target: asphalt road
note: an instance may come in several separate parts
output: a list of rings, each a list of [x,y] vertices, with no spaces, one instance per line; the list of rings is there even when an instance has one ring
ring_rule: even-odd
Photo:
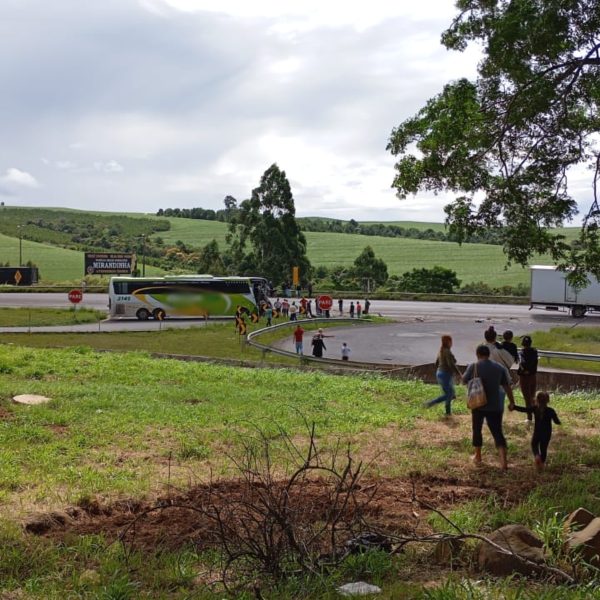
[[[431,362],[437,353],[440,335],[448,333],[454,337],[454,352],[460,362],[472,361],[474,347],[483,340],[483,331],[492,324],[499,333],[509,328],[515,333],[515,337],[538,330],[546,330],[556,326],[573,326],[582,327],[600,324],[600,318],[592,316],[579,320],[574,320],[565,313],[536,310],[529,311],[528,306],[390,301],[374,301],[371,306],[371,312],[395,319],[396,323],[359,328],[353,327],[336,329],[335,337],[326,339],[327,350],[325,356],[338,359],[341,343],[346,341],[352,349],[352,360],[396,364],[415,364]],[[121,331],[125,330],[136,331],[196,326],[201,327],[205,324],[202,320],[182,319],[168,319],[164,322],[128,320],[113,320],[69,327],[51,327],[35,328],[35,331]],[[30,307],[33,311],[37,307],[70,307],[67,294],[0,293],[0,307]],[[106,294],[85,294],[80,306],[102,310],[107,310],[108,298]],[[281,343],[281,347],[294,351],[291,336]],[[305,342],[306,352],[310,351],[310,338]],[[2,328],[0,331],[15,331],[24,329]],[[332,316],[339,314],[334,310]]]

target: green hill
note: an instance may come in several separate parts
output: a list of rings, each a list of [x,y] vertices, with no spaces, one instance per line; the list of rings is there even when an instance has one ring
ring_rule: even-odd
[[[481,244],[466,244],[462,246],[447,242],[323,232],[306,232],[309,259],[314,266],[350,265],[367,244],[372,246],[377,256],[387,262],[389,274],[401,274],[412,269],[439,265],[455,270],[463,283],[482,281],[495,286],[529,283],[529,271],[517,266],[505,267],[505,258],[500,246]],[[132,236],[155,229],[152,239],[161,237],[166,245],[173,245],[179,240],[187,246],[199,248],[216,239],[221,249],[225,248],[227,224],[222,222],[157,216],[139,213],[103,213],[62,209],[20,209],[10,208],[0,213],[2,224],[0,228],[6,235],[0,235],[0,262],[18,263],[18,235],[16,225],[21,217],[46,219],[50,216],[68,221],[73,217],[80,223],[97,216],[95,226],[107,227],[116,223]],[[83,256],[81,252],[58,247],[67,241],[63,232],[33,227],[38,243],[23,239],[23,261],[31,260],[39,266],[43,281],[75,280],[83,276]],[[444,230],[444,225],[439,223],[396,221],[387,223],[409,228]],[[578,228],[565,228],[559,231],[572,240],[576,235]],[[535,259],[534,263],[549,264],[550,260],[540,257]],[[147,273],[158,273],[157,269],[147,266]],[[155,230],[166,227],[168,222],[170,229],[159,231]]]
[[[56,281],[78,281],[84,277],[84,253],[82,252],[51,245],[22,239],[22,258],[24,264],[31,261],[38,266],[41,280],[46,283]],[[19,266],[19,238],[10,237],[0,234],[0,263],[8,263],[12,266]],[[146,274],[157,274],[163,271],[151,266],[146,266]]]
[[[45,281],[60,281],[81,279],[84,274],[84,257],[82,252],[66,249],[56,246],[31,241],[22,239],[22,253],[23,263],[31,261],[38,266],[41,279]],[[0,262],[4,263],[8,262],[12,266],[17,266],[19,262],[19,238],[10,237],[0,234]]]

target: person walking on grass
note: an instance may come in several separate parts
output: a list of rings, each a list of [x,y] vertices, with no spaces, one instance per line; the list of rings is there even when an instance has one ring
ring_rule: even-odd
[[[542,470],[545,466],[547,455],[547,451],[552,435],[552,422],[561,426],[561,421],[553,408],[549,407],[550,398],[548,393],[541,391],[537,393],[535,400],[535,405],[530,407],[522,407],[514,405],[508,409],[526,413],[535,417],[535,424],[531,442],[531,446],[536,466],[538,470]]]
[[[362,315],[362,307],[359,301],[358,300],[356,306],[356,310],[357,318],[359,318],[360,319]]]
[[[292,302],[291,306],[289,308],[290,321],[296,321],[297,319],[297,315],[298,309],[295,302]]]
[[[338,305],[339,315],[342,316],[343,314],[343,299],[341,298],[339,299],[338,300]]]
[[[537,349],[532,346],[532,339],[529,335],[522,338],[522,347],[519,353],[519,364],[517,373],[519,378],[519,383],[525,404],[528,409],[533,407],[537,386],[537,378],[538,356]],[[533,413],[527,412],[527,425],[531,426]]]
[[[451,403],[455,396],[455,392],[453,382],[453,378],[458,375],[459,381],[462,375],[457,366],[457,362],[451,350],[453,342],[452,337],[444,334],[441,338],[441,346],[435,362],[436,370],[436,378],[442,390],[442,394],[436,398],[425,403],[425,407],[429,408],[441,402],[445,402],[445,413],[447,416],[451,415]]]
[[[355,302],[351,301],[349,309],[350,318],[354,318],[355,308],[354,303]]]
[[[481,450],[483,445],[482,432],[483,424],[485,420],[493,437],[499,456],[500,467],[504,470],[508,469],[507,456],[507,445],[502,428],[504,408],[504,394],[501,394],[501,390],[505,392],[509,399],[509,409],[514,406],[514,398],[507,369],[503,366],[490,359],[490,349],[488,345],[479,345],[476,350],[477,362],[468,367],[461,381],[466,384],[475,377],[479,377],[482,382],[487,401],[485,405],[471,411],[472,415],[472,443],[474,450],[473,460],[478,466],[482,461]]]
[[[268,305],[265,310],[266,326],[268,327],[272,326],[273,310],[273,308],[269,305]]]

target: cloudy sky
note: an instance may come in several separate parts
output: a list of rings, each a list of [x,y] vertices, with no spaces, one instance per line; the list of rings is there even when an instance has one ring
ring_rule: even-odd
[[[422,195],[399,202],[391,188],[394,159],[384,150],[392,128],[414,113],[450,79],[474,75],[477,53],[448,53],[439,43],[440,34],[455,13],[452,0],[393,1],[257,0],[2,0],[0,15],[0,200],[11,206],[58,206],[87,209],[150,212],[169,207],[220,208],[226,194],[245,200],[266,169],[276,161],[291,181],[298,214],[363,219],[442,221],[446,198]]]

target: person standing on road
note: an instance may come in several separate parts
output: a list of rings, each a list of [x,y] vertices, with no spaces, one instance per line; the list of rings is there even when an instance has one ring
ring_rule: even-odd
[[[313,346],[312,353],[314,357],[322,358],[323,354],[323,350],[326,350],[326,347],[324,343],[323,336],[317,333],[312,339],[312,348]]]
[[[519,378],[519,384],[524,400],[526,409],[530,409],[534,406],[534,402],[537,386],[538,353],[536,348],[532,347],[532,339],[529,335],[522,338],[522,347],[519,353],[519,364],[517,373]],[[528,411],[527,416],[528,425],[532,424],[532,413]]]
[[[435,362],[436,368],[436,378],[441,388],[443,393],[436,398],[425,403],[425,407],[429,408],[441,402],[445,402],[445,412],[446,416],[451,416],[451,403],[455,396],[455,392],[453,382],[453,378],[457,375],[460,381],[462,374],[458,368],[456,359],[451,351],[453,341],[451,336],[447,335],[441,335],[441,346]]]
[[[293,333],[295,345],[296,354],[303,355],[303,340],[304,330],[299,323]]]
[[[471,411],[472,415],[472,442],[474,449],[473,461],[477,464],[482,463],[481,450],[483,444],[482,431],[484,421],[486,421],[498,451],[500,466],[504,471],[508,468],[507,457],[507,445],[502,428],[504,408],[504,395],[500,393],[501,389],[505,392],[509,399],[509,409],[514,408],[514,398],[507,369],[503,366],[490,359],[490,349],[488,345],[479,345],[476,350],[477,362],[468,367],[462,379],[465,384],[475,377],[474,373],[476,368],[476,376],[481,379],[487,400],[485,405]]]
[[[349,361],[350,353],[351,355],[351,350],[349,346],[348,346],[346,342],[345,341],[342,345],[341,350],[342,360],[345,361]]]
[[[298,309],[295,302],[292,302],[291,306],[289,308],[290,321],[296,321],[297,319],[297,315]]]

